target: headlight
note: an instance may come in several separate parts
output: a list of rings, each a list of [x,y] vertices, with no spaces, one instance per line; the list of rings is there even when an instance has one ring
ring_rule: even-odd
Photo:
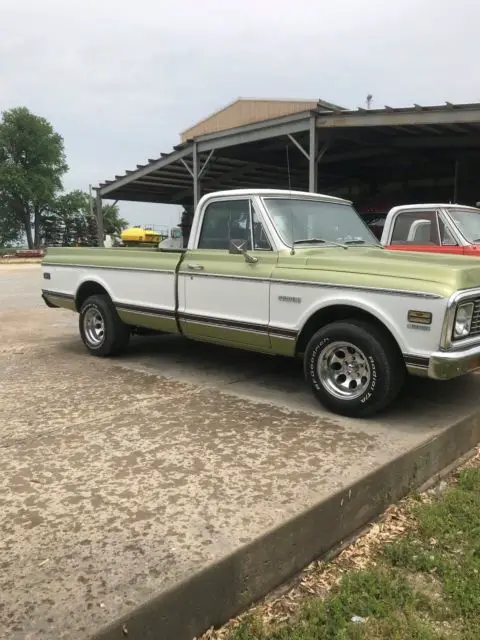
[[[458,339],[468,337],[470,332],[472,319],[474,308],[474,303],[470,302],[469,303],[465,303],[458,306],[455,318],[454,328],[453,333],[453,338]]]

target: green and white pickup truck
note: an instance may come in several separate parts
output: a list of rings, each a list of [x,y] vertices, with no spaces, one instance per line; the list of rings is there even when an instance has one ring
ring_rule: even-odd
[[[191,339],[272,354],[303,358],[306,379],[319,401],[330,410],[343,415],[365,417],[387,407],[400,391],[406,373],[445,380],[480,368],[480,264],[477,258],[393,252],[383,248],[348,201],[323,195],[289,191],[253,189],[218,192],[203,196],[197,207],[187,249],[48,248],[42,267],[43,297],[48,306],[68,308],[79,313],[79,330],[87,350],[95,356],[117,355],[127,346],[131,334],[144,329],[179,334]]]

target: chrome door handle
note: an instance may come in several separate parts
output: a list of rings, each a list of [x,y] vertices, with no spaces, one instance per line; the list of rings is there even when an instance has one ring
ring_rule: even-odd
[[[200,271],[204,269],[204,266],[196,263],[189,263],[188,265],[187,263],[187,268],[190,270],[196,271]]]

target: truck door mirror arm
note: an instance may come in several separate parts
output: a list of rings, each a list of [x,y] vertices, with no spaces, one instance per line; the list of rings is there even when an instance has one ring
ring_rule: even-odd
[[[238,245],[234,242],[230,240],[229,254],[236,255],[243,255],[247,263],[258,263],[258,258],[250,255],[245,248],[246,241]]]

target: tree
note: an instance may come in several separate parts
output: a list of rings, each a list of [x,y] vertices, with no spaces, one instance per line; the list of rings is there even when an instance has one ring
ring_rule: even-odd
[[[90,195],[80,190],[75,190],[56,197],[45,212],[43,218],[43,240],[45,245],[52,246],[93,246],[98,243],[96,215],[91,213]],[[108,234],[119,234],[124,227],[129,223],[120,217],[117,205],[109,204],[103,204],[102,208],[104,219],[104,231]]]
[[[68,169],[65,157],[63,139],[46,119],[32,114],[25,106],[3,112],[0,122],[0,210],[8,210],[12,233],[18,228],[23,227],[29,248],[40,247],[42,232],[42,218],[47,216],[56,196],[62,189],[62,178]]]
[[[87,222],[86,217],[89,206],[88,195],[84,192],[80,190],[75,190],[56,197],[50,208],[50,214],[54,223],[54,227],[57,231],[61,230],[61,246],[71,246],[87,244]],[[48,239],[45,235],[45,244],[48,244]]]
[[[122,230],[128,226],[128,221],[120,217],[118,205],[114,204],[102,204],[102,208],[104,224],[104,234],[120,234]]]
[[[59,195],[53,200],[43,216],[43,241],[46,246],[66,246],[85,245],[89,244],[88,236],[89,198],[87,194],[79,189]]]
[[[98,242],[98,230],[97,221],[95,216],[89,214],[87,218],[86,232],[87,244],[89,246],[96,246]]]
[[[22,234],[22,225],[19,223],[11,209],[7,206],[3,206],[0,201],[0,247],[8,247],[16,244],[21,240]]]

